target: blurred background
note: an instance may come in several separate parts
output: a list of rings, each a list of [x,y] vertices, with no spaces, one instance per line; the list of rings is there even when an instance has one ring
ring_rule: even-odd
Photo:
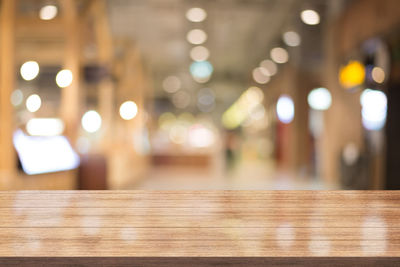
[[[400,8],[398,0],[97,0],[2,0],[0,8],[0,189],[151,189],[158,190],[210,189],[317,190],[340,189],[400,189]]]

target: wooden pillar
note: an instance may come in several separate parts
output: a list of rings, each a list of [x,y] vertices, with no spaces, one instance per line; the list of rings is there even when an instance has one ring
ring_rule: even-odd
[[[15,30],[16,0],[3,0],[1,3],[1,21],[0,36],[1,40],[0,47],[0,188],[2,184],[7,184],[13,176],[16,166],[16,161],[12,142],[13,126],[13,108],[10,101],[11,94],[14,88],[15,76],[15,56],[14,52],[15,42]]]
[[[108,19],[106,7],[106,2],[103,0],[99,0],[92,2],[92,13],[94,20],[94,27],[99,65],[111,71],[111,65],[113,58],[113,48],[111,32]],[[102,149],[107,152],[112,146],[113,141],[112,134],[114,110],[114,85],[110,77],[106,77],[99,85],[98,89],[99,93],[98,97],[99,103],[98,109],[102,118]]]
[[[61,100],[61,116],[65,123],[66,127],[66,135],[74,146],[77,137],[77,133],[80,121],[79,115],[80,113],[79,89],[80,77],[80,61],[79,63],[80,54],[79,27],[77,11],[77,0],[61,0],[61,4],[63,11],[63,15],[65,35],[64,68],[69,70],[72,72],[73,78],[71,85],[62,89]]]

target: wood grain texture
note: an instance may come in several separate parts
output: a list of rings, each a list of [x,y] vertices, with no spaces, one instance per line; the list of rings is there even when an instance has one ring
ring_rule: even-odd
[[[143,257],[177,259],[208,258],[207,262],[213,264],[211,259],[246,258],[274,258],[278,262],[279,258],[294,257],[313,259],[333,259],[347,257],[360,257],[378,260],[383,264],[396,262],[400,254],[400,192],[394,191],[18,191],[14,192],[0,192],[0,257],[7,257],[8,263],[18,263],[21,257],[80,257],[84,261],[91,262],[86,257],[132,257],[137,260]],[[126,258],[117,262],[124,264],[130,261]]]

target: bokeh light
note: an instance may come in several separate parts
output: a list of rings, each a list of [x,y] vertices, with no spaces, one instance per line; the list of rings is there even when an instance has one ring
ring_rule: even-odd
[[[33,136],[54,136],[61,135],[63,132],[65,127],[63,122],[61,119],[55,118],[34,118],[29,120],[26,126],[26,129],[29,134]]]
[[[41,99],[39,95],[35,94],[31,95],[26,99],[26,107],[28,111],[33,113],[39,110],[41,106]]]
[[[205,20],[207,16],[207,14],[205,10],[201,8],[195,7],[196,8],[192,8],[187,11],[186,16],[187,19],[192,22],[201,22]]]
[[[175,93],[172,98],[172,102],[176,108],[182,109],[188,107],[191,101],[191,97],[189,93],[185,91],[180,91],[176,93]]]
[[[316,11],[312,10],[308,9],[310,10],[305,10],[301,12],[301,18],[304,23],[308,25],[316,25],[320,23],[320,17],[318,13]]]
[[[46,5],[41,8],[39,14],[40,19],[45,20],[50,20],[54,19],[57,15],[58,11],[57,7],[53,5]]]
[[[269,71],[264,68],[260,67],[253,69],[252,75],[254,80],[255,81],[260,84],[265,84],[269,82],[270,81],[270,77],[268,72]]]
[[[27,61],[22,65],[20,69],[20,73],[23,79],[27,81],[29,81],[35,79],[39,73],[39,65],[37,62],[33,61]]]
[[[251,87],[245,91],[234,104],[227,109],[223,114],[222,119],[222,123],[225,128],[230,129],[234,129],[238,127],[244,123],[249,117],[254,116],[258,116],[253,114],[259,112],[259,105],[261,105],[264,98],[264,93],[260,88],[256,87]]]
[[[73,80],[73,75],[71,71],[67,69],[66,69],[59,71],[57,75],[56,76],[56,82],[59,87],[64,88],[70,86]]]
[[[300,45],[301,43],[301,39],[300,35],[296,32],[292,31],[288,31],[283,34],[283,39],[286,45],[293,47],[296,47]]]
[[[264,69],[268,70],[269,75],[272,76],[276,74],[278,70],[276,63],[271,60],[267,59],[268,60],[264,60],[260,63],[260,67],[264,68]]]
[[[131,101],[125,101],[120,107],[119,112],[122,119],[126,120],[130,120],[136,117],[136,116],[138,112],[138,108],[135,102]]]
[[[93,133],[98,131],[101,127],[102,123],[102,119],[98,112],[94,111],[95,110],[92,110],[88,111],[82,116],[81,123],[84,130],[90,133]]]
[[[361,62],[357,61],[350,61],[347,65],[340,68],[339,79],[340,82],[343,87],[347,89],[350,89],[360,85],[364,83],[366,74],[365,71],[365,67]]]
[[[176,144],[183,144],[186,142],[187,138],[187,127],[184,125],[180,123],[176,123],[178,124],[173,125],[170,130],[169,133],[169,137],[171,141],[172,142]]]
[[[293,121],[295,113],[294,104],[294,103],[290,96],[286,95],[281,95],[277,102],[276,109],[276,110],[278,118],[281,122],[287,124]]]
[[[277,48],[273,48],[270,53],[271,59],[275,62],[281,64],[288,62],[289,58],[289,54],[288,53],[285,49],[280,47],[275,47]]]
[[[330,107],[332,102],[332,98],[330,93],[328,89],[324,88],[315,88],[317,89],[313,89],[308,95],[308,98],[307,98],[309,106],[313,109],[316,110],[326,110]]]
[[[193,47],[190,52],[190,57],[191,55],[192,60],[197,61],[204,61],[208,59],[209,57],[209,51],[206,47],[202,46],[195,46],[197,47]]]
[[[164,90],[169,93],[174,93],[178,91],[181,87],[181,81],[178,77],[174,76],[167,76],[169,77],[165,78],[162,85]]]
[[[203,44],[207,39],[207,35],[203,30],[199,29],[194,29],[190,31],[189,31],[187,35],[187,39],[189,43],[197,45]]]
[[[385,80],[385,73],[383,69],[379,67],[374,67],[371,72],[372,78],[375,82],[380,84],[384,82]]]
[[[368,130],[374,131],[381,130],[384,126],[386,121],[387,111],[387,98],[385,93],[381,91],[369,89],[365,89],[362,93],[360,97],[360,101],[362,108],[362,122],[364,127]]]
[[[200,124],[196,124],[191,127],[190,128],[188,134],[188,142],[190,146],[198,148],[202,148],[211,146],[214,142],[215,136],[214,138],[214,133],[209,129]]]
[[[16,90],[15,89],[11,95],[10,102],[11,100],[12,105],[16,107],[22,104],[23,100],[23,94],[21,90],[17,89]]]
[[[215,96],[212,90],[208,88],[204,88],[198,91],[197,105],[200,111],[204,112],[208,112],[212,111],[215,106]]]
[[[190,67],[190,71],[193,77],[196,78],[202,79],[206,79],[210,77],[213,71],[213,67],[211,63],[207,61],[202,61],[200,62],[193,62]]]

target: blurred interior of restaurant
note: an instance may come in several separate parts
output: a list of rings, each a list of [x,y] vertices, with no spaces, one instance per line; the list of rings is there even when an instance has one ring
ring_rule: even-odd
[[[136,189],[141,190],[281,190],[400,189],[400,2],[395,0],[0,0],[0,190]]]

